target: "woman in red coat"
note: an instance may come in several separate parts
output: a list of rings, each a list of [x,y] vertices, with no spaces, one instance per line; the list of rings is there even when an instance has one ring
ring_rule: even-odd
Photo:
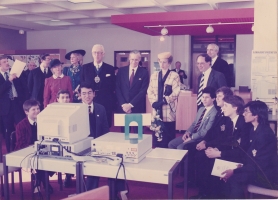
[[[66,90],[70,91],[70,102],[72,102],[72,95],[73,97],[72,90],[73,92],[72,88],[71,81],[70,77],[63,75],[62,70],[62,64],[59,59],[55,59],[50,62],[50,68],[53,74],[53,76],[46,79],[45,79],[44,98],[44,107],[51,103],[56,102],[56,100],[57,94],[59,90]]]

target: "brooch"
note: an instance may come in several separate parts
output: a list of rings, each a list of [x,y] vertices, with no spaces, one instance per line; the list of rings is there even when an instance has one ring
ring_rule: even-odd
[[[225,131],[225,126],[224,123],[221,127],[220,125],[221,131]]]
[[[255,157],[257,152],[257,150],[255,149],[253,150],[252,151],[253,157]]]

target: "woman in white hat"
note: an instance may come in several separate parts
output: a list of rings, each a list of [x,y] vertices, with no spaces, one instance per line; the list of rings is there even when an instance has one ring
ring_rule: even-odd
[[[168,148],[168,144],[171,140],[175,138],[175,126],[176,114],[177,100],[180,90],[180,80],[179,75],[175,72],[169,69],[173,60],[173,58],[170,52],[166,52],[158,54],[158,60],[160,67],[161,71],[155,72],[151,75],[150,82],[147,92],[149,100],[153,108],[153,115],[157,117],[157,111],[159,111],[159,115],[160,119],[162,119],[164,126],[162,133],[158,134],[153,134],[153,138],[154,146],[164,148]]]

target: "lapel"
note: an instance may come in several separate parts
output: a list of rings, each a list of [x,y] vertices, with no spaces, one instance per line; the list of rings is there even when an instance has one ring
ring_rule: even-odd
[[[5,79],[2,74],[1,72],[0,75],[1,80],[0,81],[3,82],[5,81]]]
[[[97,104],[93,103],[94,107],[94,112],[96,123],[96,130],[95,128],[96,132],[96,134],[99,132],[99,130],[98,132],[100,122],[99,121],[100,118],[99,113],[99,108],[98,110],[99,107],[95,105]]]
[[[207,86],[210,86],[214,78],[214,70],[212,69],[207,82]]]
[[[213,106],[206,115],[204,115],[203,119],[200,126],[202,126],[202,125],[207,117],[209,117],[214,108]],[[202,110],[202,112],[203,112],[203,111]]]
[[[215,68],[218,64],[219,59],[219,55],[212,66],[213,67]]]
[[[124,67],[122,73],[122,77],[124,81],[123,81],[127,88],[130,88],[129,75],[129,66],[125,68]]]

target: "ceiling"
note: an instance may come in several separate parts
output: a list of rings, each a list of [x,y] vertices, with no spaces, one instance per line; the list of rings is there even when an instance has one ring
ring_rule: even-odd
[[[222,22],[222,25],[214,25],[214,34],[224,33],[229,34],[237,33],[242,34],[252,33],[251,28],[252,24],[223,25],[223,23],[254,22],[254,0],[93,0],[87,3],[73,3],[68,0],[0,0],[0,27],[12,29],[29,31],[44,30],[58,30],[63,29],[65,30],[91,28],[100,28],[120,26],[150,35],[160,35],[161,27],[144,27],[148,26],[189,24],[189,26],[167,27],[170,35],[188,34],[193,35],[197,35],[204,34],[207,25],[197,26],[191,26],[193,24],[210,24]]]

